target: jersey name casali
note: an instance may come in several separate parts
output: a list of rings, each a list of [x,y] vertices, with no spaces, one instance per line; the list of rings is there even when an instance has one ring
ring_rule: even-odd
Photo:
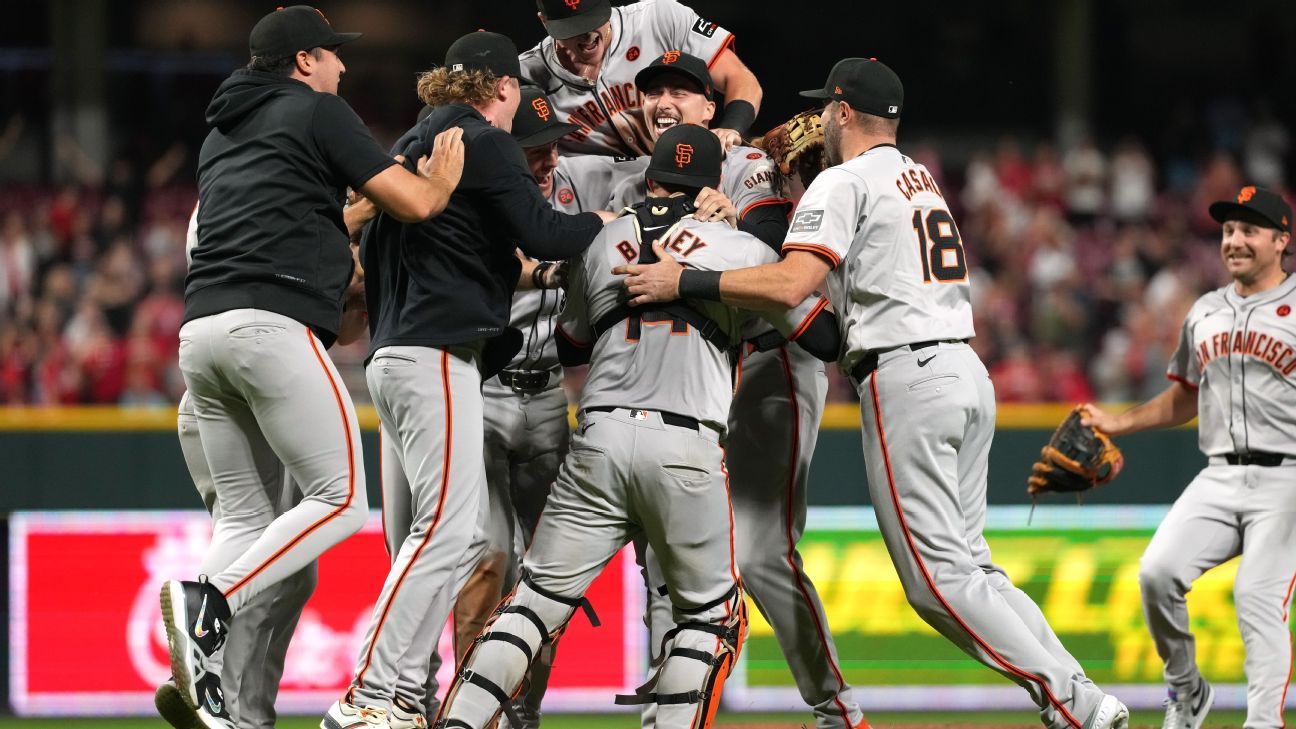
[[[1167,369],[1168,377],[1198,390],[1199,444],[1206,455],[1254,452],[1296,454],[1296,313],[1296,278],[1290,277],[1273,289],[1244,297],[1238,295],[1233,283],[1204,295],[1192,306],[1182,328],[1177,349]]]

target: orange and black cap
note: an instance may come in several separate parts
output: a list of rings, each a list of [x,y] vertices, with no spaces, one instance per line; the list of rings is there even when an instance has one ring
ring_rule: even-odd
[[[1228,221],[1241,221],[1267,228],[1273,228],[1285,233],[1291,233],[1292,208],[1282,196],[1275,192],[1266,188],[1255,186],[1244,186],[1234,200],[1213,202],[1209,207],[1209,213],[1214,220],[1221,223]]]
[[[512,122],[512,135],[521,147],[526,148],[538,147],[551,143],[572,132],[581,128],[577,125],[560,121],[557,113],[550,101],[540,88],[533,86],[524,86],[521,90],[521,98]]]
[[[717,136],[704,127],[693,124],[680,124],[665,131],[657,140],[645,176],[652,181],[691,187],[718,187],[724,156],[723,148]]]
[[[305,5],[295,5],[287,7],[281,7],[261,18],[252,30],[249,39],[249,49],[252,56],[269,57],[280,57],[293,55],[299,51],[308,51],[315,48],[333,48],[360,38],[361,33],[337,33],[322,12],[313,7]]]
[[[855,110],[890,119],[899,118],[903,107],[903,86],[898,76],[889,67],[873,58],[848,58],[840,61],[833,67],[823,88],[799,92],[804,97],[819,99],[845,101]]]
[[[677,74],[695,83],[701,93],[709,99],[713,98],[714,84],[705,61],[698,57],[672,49],[657,58],[650,65],[639,71],[635,78],[635,85],[641,92],[650,87],[654,79],[669,74]]]
[[[609,0],[537,0],[537,7],[543,13],[545,29],[549,36],[557,40],[564,40],[586,34],[598,28],[609,21],[611,13],[611,6]]]

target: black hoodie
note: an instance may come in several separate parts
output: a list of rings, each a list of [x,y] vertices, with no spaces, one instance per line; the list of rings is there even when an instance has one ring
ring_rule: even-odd
[[[348,105],[336,95],[317,92],[298,80],[241,69],[220,85],[205,114],[212,128],[201,149],[198,167],[199,200],[198,238],[186,284],[185,321],[233,309],[258,308],[288,316],[314,329],[326,344],[331,343],[339,326],[342,296],[349,282],[353,267],[342,211],[346,186],[357,188],[393,163]]]
[[[492,126],[473,107],[456,103],[437,107],[403,136],[392,151],[404,154],[407,166],[430,151],[435,135],[452,127],[462,127],[465,156],[461,180],[443,213],[422,223],[402,224],[382,213],[365,229],[362,250],[371,338],[370,356],[381,347],[392,345],[441,347],[493,339],[504,334],[520,269],[515,249],[542,260],[561,260],[582,252],[602,228],[602,221],[594,212],[571,215],[555,211],[541,195],[520,147],[510,134]]]

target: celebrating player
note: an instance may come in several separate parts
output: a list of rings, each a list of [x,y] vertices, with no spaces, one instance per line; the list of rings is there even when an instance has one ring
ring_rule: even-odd
[[[419,162],[417,176],[395,165],[336,91],[345,68],[336,50],[359,35],[336,33],[319,11],[306,5],[272,11],[257,23],[250,36],[251,62],[220,85],[206,113],[212,128],[199,155],[198,241],[187,281],[179,358],[220,507],[229,522],[238,521],[237,537],[203,563],[209,573],[195,582],[166,581],[160,599],[173,676],[182,700],[207,727],[233,727],[219,677],[230,624],[257,595],[310,565],[322,552],[361,528],[366,517],[365,481],[354,409],[342,380],[324,352],[339,332],[342,303],[354,266],[341,207],[345,187],[360,190],[381,209],[406,220],[422,220],[441,212],[458,181],[463,158],[456,138],[446,137],[442,159]],[[277,515],[269,491],[285,467],[303,494],[300,503]]]
[[[1287,619],[1296,565],[1296,437],[1291,420],[1296,408],[1296,323],[1291,315],[1296,304],[1296,281],[1281,266],[1290,238],[1292,209],[1281,196],[1264,188],[1247,186],[1231,201],[1213,202],[1208,213],[1222,225],[1220,254],[1233,283],[1200,296],[1188,313],[1168,369],[1171,384],[1158,396],[1118,416],[1086,404],[1087,422],[1113,436],[1178,425],[1200,415],[1199,445],[1209,462],[1176,501],[1142,556],[1139,578],[1146,622],[1164,664],[1169,693],[1164,729],[1200,729],[1212,705],[1215,691],[1199,671],[1184,595],[1201,574],[1241,554],[1233,598],[1245,648],[1245,672],[1248,679],[1246,728],[1282,728],[1284,703],[1293,657]]]
[[[1129,721],[1125,706],[1096,687],[1061,644],[1034,603],[992,561],[984,536],[988,458],[995,421],[994,391],[985,368],[967,343],[973,332],[965,250],[941,192],[925,168],[904,155],[894,146],[904,97],[900,80],[887,66],[873,59],[849,58],[833,67],[824,87],[802,94],[829,101],[823,112],[826,151],[832,167],[816,177],[798,204],[779,263],[721,273],[682,268],[670,258],[651,266],[619,266],[634,305],[685,297],[755,308],[792,305],[827,281],[831,299],[843,325],[844,352],[839,363],[850,373],[860,395],[863,438],[869,487],[880,529],[908,599],[923,618],[964,651],[1027,689],[1047,726],[1057,729],[1123,729]]]
[[[634,81],[637,72],[667,51],[675,49],[706,59],[717,88],[726,98],[725,116],[713,127],[726,148],[738,143],[756,117],[762,96],[761,85],[732,49],[733,35],[674,0],[643,0],[627,6],[611,7],[608,0],[537,0],[538,14],[549,36],[521,56],[523,75],[543,88],[563,121],[581,126],[559,142],[563,153],[636,156],[650,154],[652,146],[646,122],[639,107],[639,92]]]
[[[536,651],[560,635],[593,578],[634,534],[642,531],[661,557],[678,627],[656,680],[626,701],[659,703],[658,726],[684,729],[710,726],[723,684],[741,646],[745,625],[741,590],[731,546],[731,529],[721,448],[729,406],[729,347],[751,316],[728,307],[677,302],[635,312],[621,303],[620,281],[611,275],[612,263],[654,255],[644,241],[660,236],[669,252],[707,269],[767,261],[777,256],[767,246],[721,222],[702,222],[687,217],[698,189],[717,184],[722,153],[720,141],[700,126],[685,125],[669,131],[661,140],[649,169],[653,198],[611,224],[572,267],[568,303],[560,319],[559,352],[564,364],[591,363],[581,400],[579,425],[527,555],[519,587],[500,608],[466,658],[439,717],[447,727],[484,728],[508,703]],[[774,316],[785,333],[831,357],[838,343],[832,316],[811,297],[794,311]]]

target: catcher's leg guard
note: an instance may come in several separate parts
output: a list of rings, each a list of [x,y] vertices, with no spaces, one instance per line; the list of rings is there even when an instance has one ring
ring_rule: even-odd
[[[518,692],[525,673],[541,647],[554,641],[560,636],[577,607],[581,607],[593,625],[598,626],[599,622],[587,600],[562,596],[538,586],[525,570],[517,588],[497,609],[468,649],[450,686],[435,725],[436,729],[484,729],[502,713],[512,714],[512,699]],[[508,716],[513,727],[522,725],[515,716]]]
[[[665,659],[661,666],[635,694],[618,696],[615,702],[621,705],[651,703],[657,704],[656,726],[662,729],[705,729],[711,726],[718,707],[723,686],[741,650],[747,632],[747,616],[741,588],[737,585],[719,599],[707,605],[687,608],[676,607],[678,626],[667,632],[663,639],[662,650]]]

